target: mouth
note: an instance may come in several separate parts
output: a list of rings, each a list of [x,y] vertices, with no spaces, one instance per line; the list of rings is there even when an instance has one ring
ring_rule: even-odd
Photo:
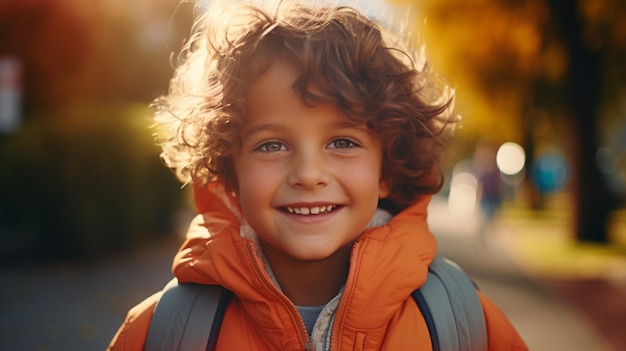
[[[281,209],[291,214],[304,215],[317,215],[331,212],[335,210],[340,206],[337,205],[324,205],[320,206],[296,206],[298,207],[292,206],[286,206]]]

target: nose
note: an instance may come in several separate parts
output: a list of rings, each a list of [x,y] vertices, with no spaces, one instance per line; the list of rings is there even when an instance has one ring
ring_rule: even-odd
[[[290,163],[290,168],[288,180],[290,186],[310,190],[321,188],[329,184],[330,178],[330,174],[328,170],[329,165],[323,153],[312,151],[304,151],[296,154]]]

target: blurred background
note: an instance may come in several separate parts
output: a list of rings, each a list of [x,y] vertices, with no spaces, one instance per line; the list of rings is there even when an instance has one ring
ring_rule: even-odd
[[[445,158],[446,184],[431,206],[429,221],[440,243],[442,253],[461,263],[486,293],[499,304],[534,350],[626,350],[626,209],[626,20],[625,0],[402,0],[394,1],[350,1],[376,18],[407,18],[419,41],[425,44],[431,67],[451,81],[457,90],[457,106],[464,119]],[[188,37],[196,4],[172,0],[4,0],[0,6],[0,280],[0,344],[11,350],[63,350],[104,349],[129,308],[170,280],[169,266],[191,210],[188,192],[160,162],[150,127],[150,101],[166,92],[178,51]]]

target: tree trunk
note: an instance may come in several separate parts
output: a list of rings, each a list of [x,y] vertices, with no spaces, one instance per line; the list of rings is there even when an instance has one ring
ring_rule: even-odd
[[[596,152],[598,148],[598,135],[597,116],[601,89],[600,78],[600,67],[601,51],[592,49],[584,43],[582,35],[582,24],[578,14],[579,0],[550,0],[553,15],[558,15],[563,41],[569,52],[570,59],[568,72],[566,97],[567,111],[571,118],[571,122],[573,154],[573,186],[576,199],[576,211],[575,215],[576,231],[575,235],[578,241],[601,243],[609,243],[608,228],[609,215],[614,208],[614,202],[604,177],[599,170],[596,160]]]

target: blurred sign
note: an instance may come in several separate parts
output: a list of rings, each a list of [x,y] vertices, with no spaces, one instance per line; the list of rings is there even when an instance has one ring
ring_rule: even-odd
[[[12,57],[0,56],[0,134],[8,134],[16,131],[20,125],[21,119],[21,102],[22,98],[21,83],[22,66],[18,59]]]

